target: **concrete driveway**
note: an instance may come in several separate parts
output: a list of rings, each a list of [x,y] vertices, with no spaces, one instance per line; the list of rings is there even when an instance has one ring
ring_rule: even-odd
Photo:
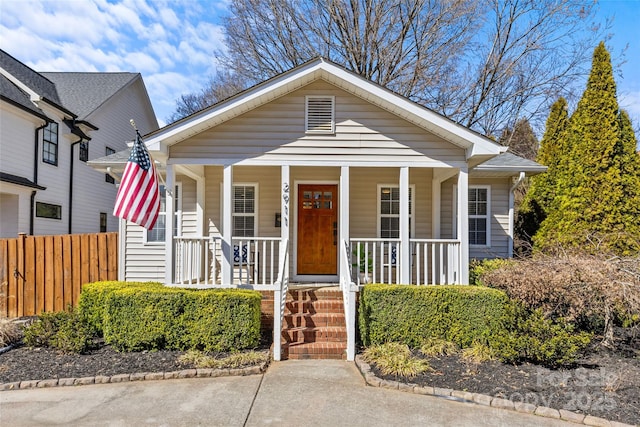
[[[137,382],[9,391],[0,392],[0,426],[127,426],[136,425],[171,426],[366,426],[568,426],[576,424],[483,406],[457,402],[431,396],[425,396],[366,386],[354,363],[340,361],[286,361],[272,364],[264,375]]]

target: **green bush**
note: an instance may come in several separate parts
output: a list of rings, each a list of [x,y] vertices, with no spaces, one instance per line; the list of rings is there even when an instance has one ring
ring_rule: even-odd
[[[232,351],[257,346],[260,335],[260,308],[261,296],[258,292],[234,289],[224,290],[194,290],[160,287],[126,287],[111,291],[104,298],[104,317],[102,321],[105,341],[121,351],[134,351],[165,348],[174,349],[196,349],[206,351]]]
[[[561,319],[555,321],[544,317],[542,310],[538,309],[533,311],[527,309],[520,303],[515,301],[509,305],[507,317],[511,320],[508,324],[509,333],[495,342],[502,360],[508,362],[528,361],[546,366],[555,367],[574,363],[579,354],[590,342],[591,334],[584,332],[576,333],[571,325]]]
[[[27,327],[24,332],[24,341],[28,346],[37,347],[52,347],[68,353],[83,353],[88,350],[92,342],[92,336],[91,329],[79,314],[77,310],[70,310],[62,312],[41,314],[36,321]]]
[[[105,302],[107,295],[118,289],[133,288],[139,289],[162,288],[162,284],[154,282],[133,282],[111,281],[89,283],[83,286],[78,305],[79,312],[96,334],[103,335],[103,320],[105,316]]]
[[[477,340],[489,341],[494,334],[506,331],[504,323],[505,308],[508,298],[503,291],[476,286],[446,285],[426,286],[398,285],[366,285],[360,295],[359,324],[361,339],[366,346],[391,342],[400,342],[415,348],[419,347],[429,338],[440,338],[454,343],[461,348],[469,347]]]
[[[362,289],[359,310],[359,325],[361,338],[365,346],[379,345],[388,342],[396,342],[418,348],[432,342],[443,340],[464,349],[476,360],[478,355],[494,357],[505,362],[529,361],[553,367],[573,363],[582,349],[590,342],[590,335],[585,333],[575,333],[572,326],[564,322],[547,320],[540,310],[532,311],[519,302],[509,300],[504,292],[479,286],[460,286],[367,285]]]
[[[475,259],[470,262],[469,267],[469,283],[472,285],[477,285],[484,286],[483,279],[483,275],[509,265],[514,262],[512,260],[496,258],[497,259],[487,259],[481,260]]]

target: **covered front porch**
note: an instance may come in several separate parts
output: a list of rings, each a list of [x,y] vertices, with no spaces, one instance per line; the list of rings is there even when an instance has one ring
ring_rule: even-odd
[[[281,354],[280,332],[282,328],[288,290],[290,283],[337,285],[343,296],[347,341],[346,357],[351,361],[355,354],[357,292],[365,283],[428,284],[459,284],[468,282],[468,244],[467,201],[468,173],[466,167],[435,167],[324,165],[175,165],[168,162],[166,169],[166,190],[165,217],[174,219],[165,221],[165,283],[170,286],[191,287],[239,287],[274,292],[274,358],[279,361]],[[460,190],[451,195],[447,208],[443,206],[443,184],[446,180]]]
[[[427,284],[456,284],[468,282],[468,205],[467,197],[468,174],[465,168],[366,167],[341,166],[307,167],[285,165],[264,167],[236,166],[189,166],[168,164],[166,171],[166,187],[177,189],[166,193],[165,216],[176,220],[165,222],[166,271],[165,281],[168,285],[200,287],[245,287],[261,290],[273,290],[283,281],[302,283],[348,283],[357,286],[368,283]],[[442,183],[451,180],[458,189],[443,209]],[[188,180],[195,191],[193,203],[188,200]],[[216,199],[221,202],[210,207],[206,202]],[[441,221],[444,212],[447,220]]]

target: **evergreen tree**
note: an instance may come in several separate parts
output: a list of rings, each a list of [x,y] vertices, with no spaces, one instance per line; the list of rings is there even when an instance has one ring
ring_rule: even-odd
[[[546,123],[545,132],[535,160],[548,168],[545,173],[535,176],[531,179],[529,188],[517,212],[515,223],[515,239],[517,243],[516,252],[522,255],[527,254],[533,245],[532,237],[538,232],[542,222],[546,217],[556,193],[556,185],[559,176],[565,170],[563,165],[567,163],[564,156],[567,152],[565,145],[566,133],[569,122],[567,101],[561,97],[553,105]]]
[[[565,140],[561,147],[565,153],[559,157],[555,189],[555,193],[546,218],[534,240],[541,249],[552,248],[557,245],[574,247],[591,252],[608,251],[624,255],[638,252],[640,248],[640,172],[638,156],[635,152],[635,138],[627,115],[619,110],[610,56],[602,42],[594,51],[593,63],[586,89],[570,121]]]

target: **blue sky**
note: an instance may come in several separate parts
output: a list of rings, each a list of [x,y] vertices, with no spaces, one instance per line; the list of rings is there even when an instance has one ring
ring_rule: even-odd
[[[175,101],[180,95],[200,90],[216,70],[216,53],[224,50],[221,18],[226,12],[229,0],[196,1],[192,0],[0,0],[0,47],[37,71],[126,71],[141,72],[161,126],[175,109]],[[640,0],[601,0],[598,21],[603,24],[607,17],[614,19],[610,31],[612,37],[608,44],[614,58],[628,45],[625,55],[626,62],[619,67],[616,79],[621,106],[629,111],[636,129],[640,123]]]

